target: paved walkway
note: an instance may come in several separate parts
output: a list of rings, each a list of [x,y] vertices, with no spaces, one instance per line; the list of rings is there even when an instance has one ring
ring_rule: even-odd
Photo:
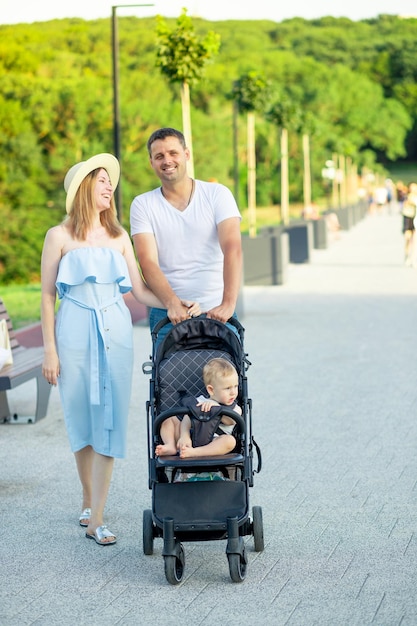
[[[263,469],[251,490],[251,504],[263,506],[266,551],[255,554],[252,539],[248,538],[249,565],[246,580],[239,585],[230,581],[224,542],[185,544],[186,578],[180,586],[170,586],[165,579],[160,540],[155,540],[155,554],[144,557],[142,550],[142,511],[151,504],[147,481],[144,404],[148,396],[148,381],[141,371],[141,363],[148,359],[150,341],[147,327],[135,326],[137,373],[131,408],[128,459],[117,462],[107,509],[107,521],[120,539],[115,546],[102,548],[84,538],[77,521],[81,501],[74,462],[69,451],[57,392],[54,388],[47,418],[34,425],[0,425],[2,541],[0,545],[0,625],[68,626],[163,625],[192,624],[206,626],[253,624],[262,626],[414,626],[417,622],[417,390],[417,337],[417,270],[404,267],[400,216],[369,216],[324,250],[314,251],[311,265],[290,266],[288,284],[277,287],[253,287],[244,289],[244,320],[247,352],[253,364],[249,371],[249,389],[254,405],[254,433],[263,452]],[[21,412],[33,392],[20,387],[10,401]]]

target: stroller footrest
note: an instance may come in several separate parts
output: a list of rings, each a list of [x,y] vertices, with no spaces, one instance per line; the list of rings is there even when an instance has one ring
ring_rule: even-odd
[[[225,455],[201,457],[195,457],[183,459],[177,455],[157,457],[153,460],[155,460],[156,467],[175,467],[179,468],[200,467],[222,466],[240,464],[244,462],[244,458],[242,454],[230,453]]]

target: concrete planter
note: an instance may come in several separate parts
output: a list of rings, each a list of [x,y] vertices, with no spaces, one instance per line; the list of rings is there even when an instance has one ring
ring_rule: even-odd
[[[242,237],[244,285],[280,285],[286,282],[289,257],[289,247],[288,236],[279,229],[269,229],[259,236],[252,238],[246,236]]]
[[[307,222],[301,221],[302,222],[297,222],[284,227],[284,232],[288,233],[289,238],[290,260],[291,263],[306,263],[310,262],[312,248],[313,246],[313,226],[311,221]]]
[[[352,208],[350,207],[343,207],[345,208],[340,208],[336,211],[335,211],[338,217],[339,223],[342,230],[349,230],[354,224]]]
[[[313,245],[314,249],[326,249],[328,246],[328,232],[327,223],[324,218],[320,218],[316,220],[312,220],[313,230]]]

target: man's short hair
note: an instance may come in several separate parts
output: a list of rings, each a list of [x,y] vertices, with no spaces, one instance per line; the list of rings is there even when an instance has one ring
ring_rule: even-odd
[[[147,148],[150,157],[151,155],[151,148],[153,143],[158,140],[164,140],[168,137],[176,137],[179,141],[184,149],[186,148],[185,138],[182,132],[178,130],[173,128],[165,127],[166,128],[161,128],[153,132],[149,138],[147,144]]]

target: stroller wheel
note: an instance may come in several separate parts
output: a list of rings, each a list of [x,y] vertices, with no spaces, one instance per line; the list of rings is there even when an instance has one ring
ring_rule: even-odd
[[[262,508],[259,506],[254,506],[252,510],[253,518],[252,529],[254,540],[254,548],[256,552],[262,552],[264,549],[264,536],[263,527]]]
[[[242,582],[246,576],[247,564],[246,549],[243,540],[243,538],[239,538],[239,540],[241,551],[240,555],[236,553],[231,553],[227,554],[229,569],[230,576],[233,582]]]
[[[154,526],[152,516],[152,511],[148,509],[143,511],[143,551],[145,555],[153,555]]]
[[[185,562],[185,558],[184,549],[181,543],[179,546],[178,556],[164,556],[164,563],[165,575],[167,580],[170,584],[175,585],[179,584],[183,580]]]

